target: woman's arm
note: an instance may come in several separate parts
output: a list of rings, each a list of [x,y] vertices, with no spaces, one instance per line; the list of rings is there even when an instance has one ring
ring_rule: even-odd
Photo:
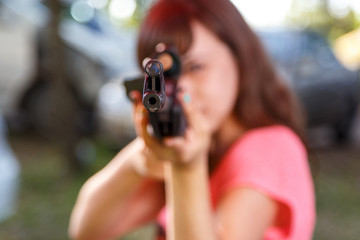
[[[143,143],[141,139],[136,139],[126,147],[102,170],[88,180],[84,185],[81,190],[71,216],[69,230],[71,238],[80,240],[81,239],[91,240],[102,239],[100,240],[110,239],[122,235],[154,218],[164,203],[164,189],[162,181],[155,180],[154,178],[146,178],[142,176],[135,170],[134,163],[139,162],[144,158],[143,151]]]
[[[203,239],[210,240],[214,239],[229,240],[259,240],[263,239],[266,229],[274,222],[277,211],[277,203],[266,195],[252,188],[240,187],[233,190],[224,196],[221,200],[217,209],[213,210],[211,206],[211,200],[209,190],[207,171],[207,167],[199,165],[193,168],[180,168],[173,165],[166,167],[166,196],[170,218],[168,230],[168,235],[170,240],[189,240],[193,239],[199,240]]]
[[[211,206],[211,201],[208,182],[208,174],[205,161],[200,161],[191,166],[176,166],[173,164],[168,164],[165,169],[166,187],[166,198],[169,214],[167,233],[169,240],[190,240],[194,239],[199,240],[213,240],[217,239],[215,228],[215,216]]]
[[[216,211],[218,226],[218,234],[220,239],[235,240],[243,239],[246,240],[259,240],[264,239],[264,235],[268,227],[274,224],[274,223],[278,209],[278,203],[263,193],[255,189],[246,187],[238,187],[229,192],[222,198]]]

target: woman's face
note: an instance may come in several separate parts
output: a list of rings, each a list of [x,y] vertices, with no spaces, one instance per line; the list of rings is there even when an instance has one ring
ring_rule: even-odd
[[[188,51],[182,57],[183,68],[182,74],[179,79],[179,88],[191,95],[191,104],[195,104],[205,116],[208,120],[212,132],[217,131],[232,115],[238,91],[239,79],[239,73],[236,64],[235,59],[227,45],[219,39],[214,34],[201,24],[197,22],[193,22],[191,26],[192,27],[193,41]]]

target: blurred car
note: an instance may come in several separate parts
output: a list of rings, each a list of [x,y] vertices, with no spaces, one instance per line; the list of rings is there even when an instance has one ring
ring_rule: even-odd
[[[143,75],[139,74],[133,74],[125,75],[124,77],[115,79],[105,84],[101,89],[98,96],[96,116],[98,120],[98,136],[105,142],[115,148],[118,148],[124,146],[136,137],[132,116],[132,104],[128,98],[124,83],[125,81],[135,79],[141,79]]]
[[[78,129],[84,132],[94,132],[97,126],[95,115],[95,110],[96,100],[102,86],[113,79],[118,78],[127,73],[137,71],[135,60],[133,59],[135,48],[134,31],[120,31],[104,21],[101,17],[94,17],[91,22],[85,24],[79,23],[70,19],[64,19],[61,23],[59,31],[60,35],[66,46],[64,53],[66,61],[66,70],[65,77],[77,100],[77,109]],[[39,65],[41,70],[24,96],[22,100],[22,107],[28,110],[28,116],[31,116],[31,122],[36,126],[39,131],[47,132],[49,122],[47,117],[52,113],[45,99],[48,93],[49,81],[47,81],[47,67],[49,59],[41,54],[40,48]]]
[[[36,36],[38,29],[42,28],[48,17],[48,13],[44,7],[36,1],[8,1],[2,0],[0,3],[0,55],[2,56],[0,59],[0,107],[5,117],[14,114],[19,98],[24,90],[28,87],[30,79],[34,77],[36,73],[36,61],[33,60],[36,58]]]
[[[314,32],[306,30],[270,30],[257,32],[265,47],[274,61],[279,71],[289,83],[299,98],[302,104],[306,114],[308,127],[323,125],[331,127],[335,133],[336,140],[343,141],[349,137],[353,121],[358,109],[360,88],[359,72],[347,69],[336,58],[328,42],[318,34]]]
[[[19,188],[20,180],[20,167],[18,162],[12,150],[7,141],[7,129],[5,123],[0,113],[0,197],[0,223],[12,215],[16,209],[17,200]]]
[[[50,87],[49,74],[52,59],[48,52],[49,46],[48,24],[51,16],[50,11],[42,1],[34,0],[0,0],[0,21],[8,23],[5,29],[4,24],[0,24],[0,36],[7,36],[7,41],[0,45],[0,52],[8,57],[0,59],[0,69],[6,69],[0,72],[0,87],[4,114],[13,129],[35,128],[38,132],[46,134],[51,126],[51,111],[49,103]],[[126,73],[137,71],[135,60],[135,42],[136,30],[129,28],[120,28],[110,21],[109,17],[103,12],[99,10],[94,10],[94,15],[85,22],[76,21],[70,14],[70,8],[75,1],[64,1],[62,6],[65,13],[61,19],[58,31],[64,46],[65,69],[64,78],[76,101],[76,127],[79,132],[93,132],[96,128],[94,108],[99,90],[105,83]],[[22,24],[16,32],[10,28],[16,28],[18,22]]]

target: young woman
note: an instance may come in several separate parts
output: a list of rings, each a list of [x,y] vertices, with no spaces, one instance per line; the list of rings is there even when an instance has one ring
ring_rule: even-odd
[[[140,100],[139,93],[134,93],[134,122],[139,136],[121,151],[107,166],[87,181],[81,190],[71,217],[69,233],[73,239],[110,239],[121,236],[130,231],[151,221],[156,221],[159,225],[159,238],[192,240],[231,239],[241,240],[256,239],[311,239],[315,221],[314,192],[305,148],[301,139],[303,129],[302,118],[297,104],[288,88],[275,72],[258,39],[229,0],[159,0],[150,10],[140,29],[138,45],[138,56],[139,62],[151,55],[159,42],[175,45],[181,54],[182,73],[178,81],[179,98],[185,111],[187,126],[185,136],[166,138],[161,142],[148,133],[148,117]]]

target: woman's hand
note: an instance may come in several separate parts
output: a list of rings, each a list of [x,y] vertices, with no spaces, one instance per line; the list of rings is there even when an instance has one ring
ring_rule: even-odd
[[[173,159],[173,163],[176,165],[187,165],[191,166],[199,161],[207,161],[211,138],[211,134],[208,123],[199,105],[196,104],[196,102],[191,102],[190,96],[188,93],[184,93],[179,96],[179,98],[181,101],[184,113],[186,118],[187,124],[186,130],[184,136],[175,137],[169,138],[164,138],[163,145],[173,149],[178,157]]]
[[[172,137],[166,137],[160,141],[150,134],[148,130],[148,114],[142,105],[140,100],[138,98],[135,108],[135,116],[134,116],[137,133],[144,140],[147,157],[154,158],[158,161],[166,161],[170,162],[175,166],[191,166],[200,161],[206,161],[210,143],[211,134],[205,118],[199,107],[193,103],[189,104],[189,95],[184,94],[180,97],[187,122],[187,127],[184,136]],[[187,101],[183,101],[184,97]]]
[[[147,114],[148,114],[141,101],[141,97],[140,92],[136,91],[131,91],[130,96],[134,102],[133,116],[135,127],[137,134],[137,140],[141,146],[141,150],[136,158],[133,159],[133,166],[136,172],[140,175],[144,177],[149,177],[154,178],[160,180],[164,180],[164,162],[159,160],[154,154],[152,150],[145,144],[143,137],[144,131],[142,126],[148,123]]]

